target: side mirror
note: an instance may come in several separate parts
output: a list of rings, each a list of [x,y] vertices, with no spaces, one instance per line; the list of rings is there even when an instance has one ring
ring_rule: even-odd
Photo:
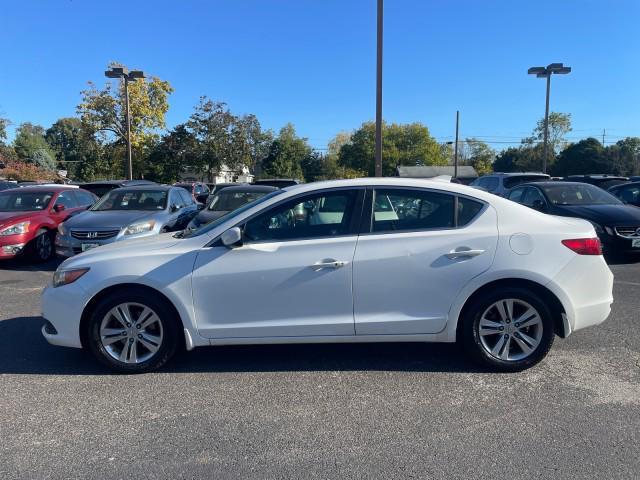
[[[239,227],[233,227],[222,234],[220,238],[223,244],[224,245],[230,248],[238,247],[242,245],[242,233]]]
[[[180,209],[180,206],[176,204],[172,204],[170,208],[171,212],[173,213]]]
[[[196,195],[196,200],[201,203],[206,203],[207,199],[209,195],[205,193],[203,194]]]
[[[56,204],[53,209],[57,213],[59,213],[65,210],[65,206],[62,204]]]

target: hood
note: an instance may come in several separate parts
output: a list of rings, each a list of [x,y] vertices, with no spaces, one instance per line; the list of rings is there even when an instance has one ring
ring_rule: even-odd
[[[72,217],[65,222],[65,227],[70,228],[88,230],[97,230],[120,229],[138,221],[154,219],[156,214],[160,212],[128,211],[92,211],[88,210]]]
[[[90,264],[93,262],[107,259],[112,260],[143,256],[146,254],[171,247],[182,240],[175,238],[173,233],[166,233],[157,235],[143,237],[116,242],[104,245],[98,248],[92,249],[69,258],[62,263],[59,268],[75,267]]]
[[[640,209],[634,206],[626,205],[608,204],[610,205],[593,205],[571,206],[565,205],[561,206],[555,205],[556,212],[561,215],[582,218],[606,226],[640,226]]]
[[[23,212],[0,212],[0,227],[8,226],[23,221],[28,220],[32,218],[37,215],[47,211],[45,210],[41,211]]]

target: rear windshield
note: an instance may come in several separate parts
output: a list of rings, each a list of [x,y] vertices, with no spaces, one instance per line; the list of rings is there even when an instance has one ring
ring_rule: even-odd
[[[96,211],[119,210],[131,210],[150,211],[165,210],[167,202],[167,190],[125,190],[119,189],[112,191],[103,197],[90,209]]]
[[[545,185],[542,188],[550,202],[555,205],[564,205],[568,206],[575,205],[593,205],[616,204],[621,204],[622,202],[612,195],[599,188],[589,184],[583,184],[578,183],[571,185]]]
[[[512,188],[520,184],[527,182],[531,182],[547,180],[549,179],[549,175],[518,175],[520,176],[508,177],[504,178],[503,183],[505,188],[508,189]]]
[[[54,192],[27,192],[21,189],[12,189],[0,192],[0,211],[10,212],[13,211],[36,211],[43,210],[46,208],[54,194]]]

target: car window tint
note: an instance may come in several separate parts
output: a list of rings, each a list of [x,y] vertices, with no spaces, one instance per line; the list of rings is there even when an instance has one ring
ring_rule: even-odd
[[[537,188],[530,187],[526,189],[526,192],[523,197],[522,203],[532,208],[536,201],[546,203],[545,199],[541,193]]]
[[[178,192],[182,200],[181,204],[187,206],[192,205],[193,203],[193,199],[191,195],[185,190],[179,190]]]
[[[94,197],[89,193],[81,190],[78,190],[74,192],[77,201],[80,206],[89,206],[96,202],[95,201]]]
[[[519,175],[517,176],[507,177],[503,179],[503,184],[506,189],[512,188],[520,184],[527,182],[543,181],[548,179],[549,177],[545,175]]]
[[[485,186],[483,185],[489,192],[493,192],[497,190],[499,186],[499,179],[496,177],[487,177]]]
[[[417,230],[437,228],[450,228],[454,226],[454,199],[453,195],[417,190],[391,189],[375,189],[375,195],[372,228],[372,232],[389,232],[405,230]]]
[[[56,200],[55,205],[64,205],[65,208],[74,208],[78,206],[72,192],[61,192]]]
[[[524,188],[518,188],[511,191],[508,196],[509,199],[515,202],[521,203],[522,201],[522,196],[525,190]]]
[[[344,235],[348,233],[354,204],[357,194],[357,190],[343,190],[335,192],[314,194],[287,202],[268,211],[247,222],[244,228],[244,235],[250,241],[283,241]]]
[[[634,187],[621,188],[612,193],[623,201],[627,203],[636,204],[640,203],[640,186],[632,186]]]
[[[478,214],[482,210],[483,206],[482,202],[475,201],[465,197],[458,197],[458,219],[457,226],[462,227],[470,223]]]

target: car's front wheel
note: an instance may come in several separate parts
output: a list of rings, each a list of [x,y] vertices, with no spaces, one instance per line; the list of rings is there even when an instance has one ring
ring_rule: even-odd
[[[29,246],[31,258],[35,261],[40,263],[45,262],[52,258],[54,251],[54,234],[45,229],[42,229],[37,232],[35,237]]]
[[[466,351],[478,361],[498,370],[511,372],[526,369],[540,362],[548,353],[553,343],[554,337],[553,319],[549,308],[541,297],[532,291],[521,288],[505,288],[478,296],[465,310],[462,327],[462,338]]]
[[[116,292],[104,298],[93,311],[88,323],[87,339],[89,348],[99,361],[113,370],[122,373],[144,373],[157,369],[166,363],[174,354],[177,348],[180,331],[177,325],[177,319],[171,314],[172,310],[162,298],[143,292]]]

